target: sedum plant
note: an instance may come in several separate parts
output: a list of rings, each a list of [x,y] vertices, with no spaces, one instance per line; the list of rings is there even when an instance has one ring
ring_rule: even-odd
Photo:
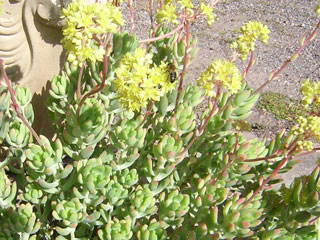
[[[307,116],[300,116],[296,125],[287,132],[283,131],[270,141],[258,139],[246,139],[241,129],[241,121],[247,118],[258,99],[260,88],[279,76],[289,63],[297,58],[302,50],[317,35],[320,21],[309,37],[305,38],[296,53],[277,71],[272,72],[267,82],[257,90],[251,89],[245,78],[254,63],[254,51],[258,40],[267,44],[269,29],[259,21],[246,23],[233,43],[234,55],[231,60],[217,59],[197,78],[197,84],[184,85],[188,68],[197,53],[196,40],[190,33],[190,24],[200,18],[205,18],[208,24],[214,23],[214,8],[218,1],[198,1],[184,0],[148,1],[151,22],[150,39],[138,40],[134,33],[134,10],[132,0],[88,3],[83,0],[74,0],[63,9],[61,17],[65,19],[62,42],[68,56],[63,73],[51,80],[50,94],[47,104],[51,121],[56,134],[52,139],[38,134],[31,127],[34,117],[31,91],[25,87],[14,86],[4,71],[4,64],[1,59],[0,110],[0,138],[1,148],[0,175],[0,239],[100,239],[104,240],[115,239],[161,240],[168,239],[259,239],[267,240],[320,239],[320,168],[316,167],[309,176],[297,177],[290,186],[282,185],[278,191],[272,186],[282,181],[277,175],[289,171],[297,162],[295,157],[319,150],[313,143],[320,140],[319,113],[314,111]],[[319,84],[308,80],[302,86],[303,104],[307,107],[311,104],[319,105]],[[250,55],[247,68],[242,71],[236,66],[236,59],[246,60]],[[127,30],[122,12],[126,5],[129,10]]]

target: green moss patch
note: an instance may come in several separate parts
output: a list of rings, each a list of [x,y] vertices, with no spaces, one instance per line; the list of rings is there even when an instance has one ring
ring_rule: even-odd
[[[303,116],[307,114],[312,111],[312,108],[306,109],[301,105],[300,101],[291,98],[286,95],[278,93],[272,92],[266,92],[261,94],[260,98],[257,104],[258,108],[265,110],[272,114],[276,119],[281,120],[286,120],[290,122],[294,122],[297,117],[301,115]]]

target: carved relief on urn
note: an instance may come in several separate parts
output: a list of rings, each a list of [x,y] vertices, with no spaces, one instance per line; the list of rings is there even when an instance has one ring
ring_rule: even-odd
[[[58,74],[62,67],[64,60],[63,50],[60,42],[62,37],[61,30],[61,24],[59,16],[60,8],[72,0],[3,0],[2,11],[0,15],[0,58],[4,59],[6,71],[12,81],[16,81],[23,86],[29,86],[32,92],[39,93],[46,84],[48,80],[52,78],[54,74]]]

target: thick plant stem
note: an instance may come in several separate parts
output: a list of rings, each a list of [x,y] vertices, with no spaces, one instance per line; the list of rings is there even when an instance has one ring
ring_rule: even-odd
[[[300,54],[303,49],[314,39],[318,32],[320,25],[320,19],[318,23],[318,24],[310,35],[295,53],[295,54],[282,65],[279,70],[275,72],[274,69],[272,72],[268,80],[261,86],[256,90],[255,90],[253,94],[255,94],[262,90],[263,88],[273,80],[279,76],[287,67],[290,63],[294,61]]]
[[[9,79],[5,71],[4,67],[4,63],[3,59],[0,59],[0,73],[1,71],[0,79],[0,83],[1,83],[3,78],[4,78],[9,91],[13,107],[18,116],[27,127],[34,137],[38,143],[42,148],[44,148],[43,144],[39,136],[38,135],[25,118],[21,112],[19,106],[16,101],[15,94],[12,87]]]

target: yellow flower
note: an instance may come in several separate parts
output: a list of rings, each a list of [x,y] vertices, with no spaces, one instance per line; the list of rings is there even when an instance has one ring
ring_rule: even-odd
[[[214,12],[213,8],[212,8],[204,3],[201,3],[200,5],[200,9],[201,11],[205,16],[207,20],[207,24],[210,26],[215,20],[215,15],[212,13]]]
[[[180,0],[178,1],[182,8],[186,8],[188,10],[192,9],[194,7],[191,0]]]
[[[98,61],[102,61],[105,51],[103,47],[99,45],[97,41],[92,36],[100,37],[108,32],[113,33],[118,32],[120,26],[124,25],[124,21],[119,7],[114,6],[110,3],[103,4],[103,3],[88,4],[85,0],[76,0],[68,4],[66,8],[62,10],[63,16],[66,20],[66,24],[63,28],[63,36],[62,43],[67,51],[68,57],[68,61],[74,63],[81,65],[88,59],[93,62]]]
[[[209,67],[206,71],[202,73],[200,77],[197,81],[198,85],[204,89],[207,96],[214,97],[216,93],[214,88],[218,85],[229,90],[233,93],[236,93],[241,88],[241,84],[242,78],[239,70],[234,63],[227,60],[215,60]]]
[[[179,23],[177,19],[176,10],[176,5],[170,2],[169,2],[165,4],[164,4],[161,10],[158,11],[156,15],[157,22],[160,24],[162,24],[167,21],[172,23],[176,25],[177,24]]]
[[[123,57],[118,68],[115,71],[116,76],[114,83],[116,87],[119,100],[122,107],[127,109],[130,111],[140,111],[141,107],[146,107],[149,101],[157,101],[168,92],[174,89],[175,84],[170,82],[168,69],[167,68],[167,64],[163,62],[158,66],[152,66],[152,54],[146,53],[146,49],[142,48],[137,48],[134,54],[128,53]]]
[[[314,106],[320,107],[320,83],[310,82],[308,78],[302,85],[301,89],[300,90],[304,97],[302,99],[302,103],[306,109],[310,104],[314,103],[316,105]]]
[[[317,5],[315,10],[316,10],[317,15],[320,16],[320,5]]]
[[[301,139],[305,139],[306,137],[310,138],[311,137],[315,139],[319,142],[320,142],[320,117],[316,116],[312,116],[304,117],[300,116],[297,120],[297,125],[290,130],[294,133],[293,134],[297,136]],[[298,143],[299,148],[301,149],[305,148],[307,151],[311,151],[313,147],[311,141],[307,140],[300,140]]]
[[[236,49],[237,49],[240,54],[240,59],[245,60],[250,52],[254,51],[255,43],[258,39],[264,43],[265,45],[269,39],[269,35],[270,31],[267,26],[264,25],[260,22],[255,22],[251,21],[242,26],[241,30],[242,34],[238,37],[236,42],[231,43],[231,48]]]

